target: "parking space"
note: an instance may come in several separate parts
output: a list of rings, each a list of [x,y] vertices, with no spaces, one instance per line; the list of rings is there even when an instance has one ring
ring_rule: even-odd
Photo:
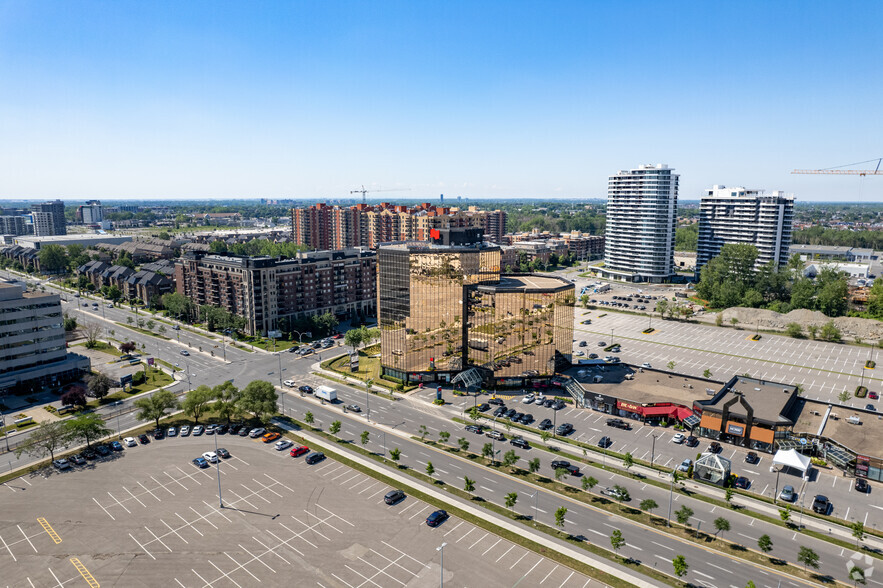
[[[57,473],[23,491],[13,486],[0,505],[0,564],[7,571],[6,584],[18,586],[61,585],[133,585],[214,586],[289,585],[295,576],[299,585],[339,588],[435,585],[441,572],[438,548],[444,542],[444,579],[453,586],[585,586],[586,577],[454,517],[431,529],[424,520],[436,508],[410,497],[390,507],[382,500],[389,487],[330,458],[312,466],[257,440],[229,435],[216,438],[232,456],[207,468],[197,468],[190,460],[215,446],[214,437],[176,437],[130,448],[113,460],[89,462],[88,467]],[[218,496],[219,478],[223,507]]]

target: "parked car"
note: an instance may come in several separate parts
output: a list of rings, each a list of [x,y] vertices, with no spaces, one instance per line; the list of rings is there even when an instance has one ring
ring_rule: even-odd
[[[313,389],[309,386],[308,385],[304,385],[299,387],[299,391],[306,394],[311,394],[313,393]]]
[[[536,397],[532,394],[528,394],[522,399],[522,403],[525,404],[530,404],[534,402],[535,398]]]
[[[151,442],[146,434],[142,434],[138,436],[139,443],[140,442],[143,446]]]
[[[502,407],[499,407],[492,413],[494,417],[498,418],[503,416],[506,414],[507,410],[508,409],[504,406],[500,406]]]
[[[582,341],[580,341],[578,345],[580,347],[585,347],[587,346],[587,342],[584,340]],[[583,325],[584,324],[589,324],[584,321]]]
[[[295,381],[293,380],[286,380],[282,383],[286,386],[289,387],[294,387],[295,385]]]
[[[650,363],[648,362],[646,362],[642,364],[641,367],[647,369],[651,369],[652,367]]]
[[[869,403],[870,404],[866,404],[865,409],[869,411],[876,411],[876,409],[874,405]]]
[[[320,452],[313,452],[306,456],[305,462],[310,465],[317,463],[325,459],[324,453]]]
[[[248,436],[251,438],[257,438],[265,434],[266,430],[262,427],[258,427],[258,428],[253,429],[249,432]]]
[[[282,451],[292,446],[293,444],[290,440],[284,439],[276,442],[274,446],[276,451]]]
[[[678,444],[684,443],[686,439],[685,435],[681,433],[676,433],[672,438],[672,442]]]
[[[525,425],[530,425],[534,420],[534,419],[533,415],[529,413],[525,413],[521,419],[520,420],[521,423]]]
[[[197,425],[193,427],[192,434],[195,436],[199,436],[203,434],[205,430],[205,428],[201,425]]]
[[[53,464],[54,467],[59,470],[63,470],[68,469],[72,467],[70,461],[65,458],[61,458],[54,461]]]
[[[221,447],[222,448],[218,448],[216,453],[223,459],[227,459],[231,457],[231,454],[225,448]]]
[[[464,429],[468,432],[479,434],[483,434],[483,426],[481,425],[467,425]]]
[[[426,520],[426,524],[431,527],[435,527],[439,525],[445,521],[449,516],[446,511],[442,510],[437,510],[432,513],[428,516]]]
[[[174,437],[178,435],[178,431],[176,427],[169,427],[166,432],[166,436],[170,437]]]
[[[867,493],[870,491],[870,486],[865,478],[856,478],[855,484],[855,488],[858,492]]]
[[[216,463],[219,461],[218,456],[215,452],[209,451],[202,453],[202,457],[206,460],[211,463]]]
[[[691,435],[687,437],[685,444],[688,447],[695,447],[699,445],[699,441],[697,437]]]
[[[628,496],[628,492],[622,492],[619,488],[615,488],[604,487],[600,492],[601,494],[612,498],[616,500],[623,500]]]
[[[205,430],[205,434],[208,435],[214,435],[216,431],[217,427],[218,426],[214,424],[210,424],[206,426]]]
[[[118,441],[112,441],[111,444],[111,449],[114,451],[123,451],[124,448],[122,444]]]
[[[550,463],[553,470],[564,469],[568,471],[572,475],[578,475],[580,471],[578,467],[565,460],[554,460]]]
[[[745,476],[738,476],[734,483],[734,487],[741,489],[747,490],[750,486],[750,480]]]
[[[751,451],[746,454],[745,461],[750,464],[754,464],[759,463],[760,459],[756,452]]]
[[[499,431],[490,431],[485,435],[489,438],[497,440],[505,440],[505,435]]]
[[[551,420],[547,418],[548,419],[544,419],[539,423],[538,428],[543,431],[551,429],[553,426],[553,424]]]
[[[390,505],[396,504],[405,498],[405,494],[402,490],[396,489],[389,492],[385,494],[384,499],[385,504]]]
[[[487,403],[480,403],[482,404],[478,404],[476,408],[480,412],[484,412],[490,409],[490,405]]]
[[[84,458],[88,460],[92,460],[97,459],[98,455],[94,449],[88,447],[81,452],[81,453]]]
[[[290,450],[290,457],[298,457],[305,454],[310,451],[307,446],[296,446]]]
[[[191,432],[191,427],[188,425],[183,425],[181,428],[180,432],[180,436],[183,437],[189,436]]]
[[[282,436],[276,432],[269,432],[264,434],[261,438],[264,443],[270,443],[280,438]]]
[[[111,454],[111,450],[107,446],[103,444],[99,444],[95,446],[95,450],[99,456],[103,457],[107,457]]]
[[[228,426],[224,424],[221,424],[216,426],[215,431],[216,434],[221,435],[226,434],[228,431]]]
[[[556,427],[556,434],[560,436],[565,436],[573,432],[574,428],[572,424],[568,423],[563,423]]]
[[[690,468],[692,465],[692,459],[688,458],[683,460],[681,464],[677,467],[677,470],[681,472],[688,472]]]
[[[612,446],[612,441],[609,436],[603,436],[598,442],[598,447],[603,448],[608,448],[611,444]]]
[[[248,436],[251,430],[251,428],[247,426],[244,426],[239,430],[238,435],[243,437]]]
[[[793,502],[796,500],[797,496],[794,489],[791,485],[784,486],[779,495],[779,499],[788,502]]]
[[[163,431],[163,430],[158,428],[153,431],[153,436],[155,440],[161,440],[163,439],[165,435]]]
[[[514,409],[508,409],[505,415],[506,418],[511,420],[517,413],[518,412]]]
[[[721,446],[718,442],[714,441],[710,443],[708,450],[711,453],[716,454],[722,451],[722,447]]]
[[[76,465],[82,465],[86,463],[86,460],[80,453],[73,455],[70,459],[71,462]]]
[[[501,399],[495,397],[488,400],[488,404],[500,406],[504,406],[504,401]]]
[[[510,441],[510,445],[524,449],[530,449],[530,445],[528,441],[527,441],[521,437],[513,437]]]
[[[822,514],[827,514],[831,504],[827,497],[823,495],[816,495],[813,501],[812,506],[812,510],[817,513]]]
[[[873,400],[877,400],[879,399],[879,395],[878,393],[874,391],[870,391],[868,394],[868,397]]]
[[[195,465],[200,468],[205,468],[209,467],[207,460],[202,457],[198,457],[194,459],[193,458],[192,463]]]
[[[356,413],[360,413],[361,409],[359,405],[355,404],[348,404],[350,405],[346,405],[346,409],[349,411]]]
[[[125,445],[128,447],[134,447],[137,445],[136,440],[132,437],[126,437],[124,440]]]

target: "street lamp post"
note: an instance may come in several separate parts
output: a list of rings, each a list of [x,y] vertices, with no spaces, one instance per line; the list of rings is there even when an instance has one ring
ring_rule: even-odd
[[[218,447],[217,446],[217,435],[214,435],[215,451],[218,460],[216,467],[218,486],[219,506],[222,510],[224,507],[222,497],[221,489],[220,470],[221,458],[217,454]]]
[[[438,552],[440,552],[440,588],[443,588],[443,576],[444,572],[443,561],[443,552],[445,545],[446,547],[446,542],[443,542],[437,549]]]
[[[188,391],[192,391],[191,376],[189,369],[189,362],[185,361],[185,369],[187,370],[188,390]]]
[[[655,455],[655,442],[658,437],[658,435],[651,435],[652,439],[651,458],[651,463],[650,461],[651,468],[653,467]]]
[[[668,513],[667,522],[667,526],[671,527],[671,518],[673,495],[673,485],[677,474],[675,469],[671,473],[670,492],[670,496]]]
[[[779,467],[774,466],[777,476],[776,475],[776,480],[774,497],[774,504],[777,502],[778,498],[778,493],[779,475],[783,467],[782,465],[777,466]]]
[[[532,497],[530,497],[534,499],[535,507],[535,512],[533,520],[535,523],[537,519],[538,505],[538,490],[536,490]]]

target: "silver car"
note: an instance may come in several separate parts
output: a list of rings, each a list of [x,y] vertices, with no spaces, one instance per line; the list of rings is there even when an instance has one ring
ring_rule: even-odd
[[[788,502],[794,502],[797,497],[793,487],[790,485],[785,485],[779,495],[779,499]]]

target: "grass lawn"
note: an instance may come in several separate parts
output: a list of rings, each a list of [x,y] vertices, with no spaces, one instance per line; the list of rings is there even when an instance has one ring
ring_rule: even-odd
[[[300,345],[295,341],[288,341],[280,339],[276,339],[275,348],[272,339],[259,339],[261,340],[249,341],[236,341],[240,344],[247,347],[253,345],[254,347],[263,349],[270,352],[277,351],[285,351],[293,346]]]
[[[349,353],[333,361],[329,365],[329,369],[344,375],[356,378],[365,381],[372,378],[376,384],[394,386],[393,382],[385,382],[380,379],[380,358],[376,358],[368,357],[361,349],[359,352],[359,367],[357,372],[352,372],[349,367],[350,363]]]
[[[174,379],[167,374],[156,368],[147,368],[147,380],[142,384],[133,386],[127,391],[118,391],[108,395],[100,400],[92,400],[87,405],[88,407],[95,408],[109,404],[119,400],[123,400],[132,396],[146,392],[173,383]]]
[[[123,353],[118,349],[107,343],[99,341],[92,349],[98,351],[106,353],[115,357],[120,357]],[[84,347],[88,348],[85,343],[78,343],[70,347]]]
[[[154,357],[154,361],[159,364],[164,366],[173,371],[183,371],[183,368],[179,367],[177,367],[161,359],[157,358]]]

